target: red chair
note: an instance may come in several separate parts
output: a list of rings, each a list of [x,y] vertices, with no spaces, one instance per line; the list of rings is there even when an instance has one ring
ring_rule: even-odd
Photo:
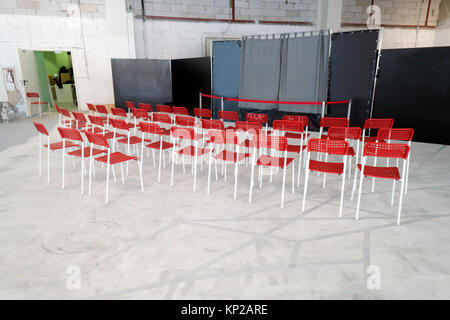
[[[323,133],[325,128],[336,127],[348,127],[350,121],[346,118],[340,118],[326,117],[322,117],[320,120],[320,130],[319,135],[321,139],[327,139],[327,135]]]
[[[285,137],[289,139],[301,139],[303,136],[305,140],[309,137],[308,128],[309,120],[307,116],[291,115],[286,115],[282,117],[282,120],[291,121],[295,121],[300,122],[302,123],[305,134],[303,135],[299,133],[293,132],[286,132]]]
[[[206,119],[202,119],[201,122],[201,126],[203,130],[216,129],[221,130],[225,130],[224,123],[222,120]]]
[[[75,121],[75,124],[71,126],[76,129],[83,129],[83,128],[87,130],[89,129],[87,120],[82,112],[74,112],[76,111],[72,112],[72,115]]]
[[[29,105],[30,115],[31,117],[31,106],[34,105],[38,105],[39,107],[39,114],[40,118],[42,114],[42,106],[43,104],[47,104],[48,106],[49,112],[51,112],[51,106],[49,102],[41,101],[40,96],[38,92],[26,92],[26,95],[28,99]],[[31,101],[35,99],[37,99],[37,101]]]
[[[47,183],[50,184],[50,151],[60,150],[63,149],[63,145],[65,148],[80,148],[79,144],[70,143],[72,142],[66,142],[65,146],[63,141],[52,143],[50,143],[50,136],[46,128],[43,124],[37,122],[33,122],[34,125],[39,134],[39,177],[42,177],[42,148],[47,148]],[[42,137],[43,135],[47,136],[47,144],[42,145]]]
[[[378,130],[377,137],[378,141],[386,141],[391,144],[392,140],[396,141],[404,141],[408,142],[408,146],[410,147],[410,151],[407,162],[407,166],[405,179],[405,194],[407,194],[408,185],[409,171],[410,162],[411,154],[411,145],[414,133],[414,130],[411,128],[397,128],[393,129],[389,128],[382,128]]]
[[[369,177],[387,179],[393,180],[392,194],[391,199],[391,206],[394,202],[396,180],[401,180],[400,196],[397,217],[397,225],[400,225],[401,212],[403,199],[405,180],[408,155],[409,155],[410,147],[405,144],[381,143],[371,143],[369,142],[364,145],[362,164],[358,164],[357,168],[361,171],[360,178],[358,199],[355,219],[359,220],[359,215],[361,195],[363,179],[365,177]],[[402,173],[400,176],[399,168],[398,166],[390,167],[370,166],[366,164],[368,156],[379,158],[378,157],[397,159],[403,159]],[[353,184],[352,197],[353,199],[353,194],[356,188],[356,183]],[[358,171],[354,172],[356,177]]]
[[[262,124],[260,125],[265,125],[265,130],[266,134],[270,134],[271,132],[268,131],[268,118],[267,114],[255,113],[246,113],[246,121],[254,122],[258,122]]]
[[[239,116],[237,112],[233,111],[224,111],[222,110],[218,112],[219,118],[220,119],[224,121],[235,121],[233,122],[239,121]],[[232,126],[228,126],[227,128],[234,128],[233,124]]]
[[[177,125],[179,127],[189,127],[194,128],[195,126],[195,118],[187,116],[180,116],[176,115],[175,118],[175,125]]]
[[[125,120],[115,119],[111,118],[110,120],[111,124],[114,129],[114,139],[116,143],[121,144],[125,144],[127,148],[126,152],[129,156],[131,151],[129,146],[133,145],[135,150],[134,151],[135,154],[137,154],[136,144],[142,143],[142,138],[139,137],[134,135],[131,135],[130,130],[128,124]],[[127,137],[120,137],[118,140],[117,136],[118,130],[125,132],[126,136]],[[150,143],[151,142],[148,138],[145,141]],[[115,151],[114,144],[113,146],[113,152]],[[127,167],[127,176],[128,174],[128,165]]]
[[[178,115],[187,115],[185,116],[189,115],[189,112],[187,108],[183,107],[179,107],[173,106],[172,109],[173,114]]]
[[[235,184],[234,185],[234,200],[238,199],[237,198],[237,194],[238,172],[239,162],[249,157],[249,153],[241,153],[239,147],[239,140],[236,132],[228,130],[224,131],[215,129],[211,129],[207,131],[207,135],[210,141],[209,162],[208,175],[208,179],[207,194],[210,194],[210,189],[211,165],[213,158],[214,160],[216,177],[216,181],[218,180],[217,171],[217,162],[220,161],[223,163],[226,162],[230,162],[235,164],[234,173]],[[218,150],[221,146],[222,151],[213,156],[213,151],[216,147]],[[228,145],[234,148],[231,150],[227,150]],[[226,179],[226,173],[224,177]]]
[[[146,133],[150,136],[151,135],[157,138],[155,142],[149,144],[145,144],[144,137],[141,146],[141,160],[143,165],[143,156],[144,146],[152,150],[153,152],[153,166],[156,167],[155,160],[155,155],[154,151],[159,149],[159,155],[158,178],[158,183],[160,183],[161,171],[161,161],[164,162],[163,166],[165,168],[164,151],[170,149],[172,149],[173,145],[172,143],[164,141],[161,129],[158,124],[153,123],[139,122],[139,128],[143,135]]]
[[[153,111],[153,109],[151,105],[146,103],[139,103],[138,106],[139,109],[145,110],[150,118],[151,118]]]
[[[245,139],[240,145],[240,147],[246,148],[250,148],[251,146],[252,136],[255,134],[259,134],[262,130],[262,126],[260,122],[246,121],[236,121],[235,124],[235,129],[236,131],[245,133]],[[229,126],[227,129],[230,128]]]
[[[91,114],[96,114],[97,112],[97,111],[94,105],[90,103],[87,103],[88,110],[89,110]]]
[[[125,121],[130,129],[135,127],[135,124],[129,122],[128,116],[125,110],[121,108],[111,108],[111,112],[113,116],[115,116],[116,119],[120,119]],[[131,110],[139,110],[134,108]]]
[[[97,113],[100,115],[104,115],[102,116],[105,120],[106,118],[106,124],[108,127],[109,123],[109,113],[105,105],[96,105]]]
[[[347,156],[349,156],[348,160],[348,176],[351,177],[351,168],[352,158],[355,157],[355,166],[358,162],[359,148],[359,143],[360,143],[359,139],[361,136],[362,129],[358,127],[329,127],[327,138],[337,140],[345,140],[349,142],[349,147]],[[355,153],[354,145],[356,142],[356,151]],[[325,180],[325,174],[324,177]]]
[[[196,192],[197,165],[197,158],[204,155],[209,151],[208,149],[199,147],[199,143],[202,138],[202,135],[196,133],[194,128],[187,128],[171,127],[171,132],[172,144],[175,146],[172,150],[172,159],[171,182],[171,187],[175,183],[173,182],[175,159],[175,154],[176,154],[182,157],[183,169],[183,174],[185,174],[185,156],[191,157],[192,161],[192,173],[194,177],[193,187],[193,191]],[[183,142],[188,142],[188,145],[185,147],[182,146]],[[179,150],[175,150],[178,145]]]
[[[140,178],[141,190],[144,193],[144,187],[142,175],[142,167],[139,158],[136,156],[131,156],[124,154],[120,152],[112,152],[109,144],[107,140],[103,135],[86,132],[86,136],[91,146],[98,146],[102,147],[107,151],[107,155],[102,156],[94,159],[92,154],[90,155],[89,180],[89,195],[91,195],[92,176],[93,160],[97,161],[107,165],[106,184],[106,191],[105,204],[108,204],[109,188],[109,178],[110,166],[113,170],[113,165],[120,164],[121,166],[122,180],[122,184],[126,181],[123,172],[123,163],[126,162],[127,164],[131,161],[138,161],[138,166]]]
[[[206,118],[211,119],[212,117],[212,113],[210,109],[196,108],[194,108],[194,115],[199,118]]]
[[[254,134],[252,140],[252,145],[253,147],[250,185],[249,198],[249,203],[251,203],[253,186],[254,184],[254,169],[255,165],[258,166],[259,172],[259,178],[260,188],[262,188],[262,171],[263,167],[278,168],[283,170],[283,179],[281,201],[281,209],[284,209],[284,195],[285,191],[286,169],[289,164],[292,163],[292,184],[295,184],[294,179],[295,171],[293,158],[287,157],[287,140],[285,137],[273,136],[262,134]],[[273,150],[278,153],[280,152],[284,155],[281,157],[275,154],[267,155],[262,153],[265,150]],[[261,151],[258,158],[257,154],[257,150]]]
[[[126,109],[127,107],[128,113],[129,113],[132,108],[135,108],[135,106],[134,102],[130,101],[125,101]]]
[[[297,153],[299,157],[298,162],[297,187],[299,187],[300,183],[301,171],[301,167],[303,151],[307,146],[303,144],[305,138],[304,137],[305,133],[303,123],[299,121],[277,120],[273,120],[273,130],[274,135],[284,136],[288,133],[294,133],[300,135],[300,145],[287,145],[287,151],[293,153]],[[292,192],[294,192],[294,184],[292,187]]]
[[[117,134],[115,135],[113,131],[110,131],[106,129],[104,118],[100,116],[88,115],[88,117],[90,124],[90,129],[84,131],[88,131],[91,133],[101,134],[104,135],[107,140],[112,139],[119,137],[125,137],[125,135],[121,134]]]
[[[394,124],[394,119],[390,118],[377,118],[379,119],[373,118],[368,118],[370,119],[366,119],[364,125],[361,140],[363,144],[368,142],[385,142],[383,141],[378,141],[376,135],[374,136],[366,136],[367,130],[376,130],[384,128],[392,128]]]
[[[167,105],[158,105],[156,106],[157,112],[163,113],[167,113],[172,114],[172,107]]]
[[[340,201],[339,212],[339,217],[342,217],[343,198],[344,194],[345,180],[345,171],[346,167],[348,150],[349,146],[347,141],[343,140],[319,139],[309,139],[308,144],[307,166],[306,170],[305,179],[302,208],[302,212],[305,212],[306,197],[309,179],[309,175],[310,171],[342,175],[342,181]],[[311,158],[311,152],[323,153],[333,155],[343,156],[343,162],[333,162],[313,160]],[[324,178],[323,188],[325,188],[325,180]]]
[[[153,113],[153,122],[154,122],[160,125],[161,129],[161,134],[164,136],[169,137],[170,135],[170,128],[172,124],[172,121],[171,116],[165,113]]]
[[[61,119],[62,125],[67,126],[68,124],[70,128],[71,127],[74,121],[70,113],[67,109],[63,108],[59,108],[59,111],[60,113],[63,117],[63,119]],[[65,121],[64,118],[67,118]]]

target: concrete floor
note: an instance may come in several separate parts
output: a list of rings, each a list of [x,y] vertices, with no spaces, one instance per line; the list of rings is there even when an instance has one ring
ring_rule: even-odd
[[[176,168],[175,187],[169,187],[170,169],[163,170],[161,185],[156,183],[157,172],[148,159],[144,164],[145,193],[140,193],[137,166],[132,164],[126,184],[111,183],[111,204],[104,206],[105,170],[98,167],[92,196],[81,195],[79,169],[74,170],[69,160],[66,173],[67,185],[65,190],[61,190],[61,153],[52,153],[51,168],[52,179],[50,186],[37,175],[37,137],[23,135],[22,125],[31,126],[31,119],[0,126],[0,143],[9,146],[0,150],[0,299],[131,299],[422,299],[450,299],[450,293],[450,151],[447,146],[419,143],[413,143],[410,176],[410,188],[403,207],[402,226],[395,226],[396,207],[389,206],[391,183],[378,180],[374,194],[370,192],[370,182],[364,185],[360,221],[354,221],[356,201],[350,202],[351,181],[347,181],[343,219],[338,219],[340,179],[329,176],[326,190],[321,189],[321,177],[312,174],[305,214],[300,213],[302,185],[294,194],[286,192],[285,210],[280,210],[281,175],[277,175],[271,185],[265,181],[262,189],[255,188],[253,202],[248,204],[249,169],[241,166],[238,200],[232,201],[233,183],[230,169],[228,181],[213,182],[211,196],[206,195],[206,170],[199,175],[197,193],[192,193],[192,176],[182,174],[181,167]],[[81,267],[81,287],[77,290],[68,290],[66,283],[69,277],[67,270],[72,264]],[[380,270],[380,290],[367,288],[368,268],[373,264]],[[16,136],[20,137],[12,146],[9,141]],[[56,121],[48,117],[46,123]]]

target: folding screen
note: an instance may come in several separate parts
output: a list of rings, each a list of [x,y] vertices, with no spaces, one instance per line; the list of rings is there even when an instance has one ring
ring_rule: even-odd
[[[136,104],[140,102],[153,104],[163,104],[172,102],[172,83],[170,69],[170,60],[136,59],[111,59],[115,103],[116,107],[125,107],[125,101],[132,101]]]
[[[240,61],[241,51],[241,40],[228,40],[226,41],[213,41],[212,76],[212,89],[213,95],[225,97],[238,98],[239,96]],[[226,101],[224,104],[224,109],[232,111],[239,111],[238,102]],[[218,118],[218,110],[220,110],[221,106],[220,100],[216,99],[212,100],[213,112],[214,117]],[[209,100],[203,99],[203,105],[211,105]]]
[[[368,30],[364,31],[332,33],[332,39],[329,72],[329,84],[328,101],[352,99],[351,126],[363,126],[365,119],[370,117],[370,113],[377,58],[377,49],[379,30]],[[328,116],[335,117],[346,117],[347,113],[347,104],[343,105],[333,105],[328,107]]]
[[[391,117],[395,119],[395,127],[413,128],[415,131],[414,140],[431,143],[450,144],[450,135],[448,129],[450,122],[450,47],[435,47],[431,48],[419,48],[382,50],[380,65],[380,75],[377,85],[373,113],[374,117]]]
[[[202,57],[198,58],[176,59],[171,61],[172,87],[173,105],[185,107],[192,110],[194,108],[199,106],[199,92],[207,94],[211,94],[211,61],[209,57]]]

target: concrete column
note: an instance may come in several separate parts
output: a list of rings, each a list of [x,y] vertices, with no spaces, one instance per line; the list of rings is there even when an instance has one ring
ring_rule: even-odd
[[[343,6],[343,0],[319,0],[318,12],[317,19],[317,24],[318,28],[323,29],[331,29],[335,31],[339,30],[341,26],[341,18]]]
[[[126,0],[105,0],[105,32],[108,39],[110,58],[135,58],[134,31],[132,13],[127,13],[126,6]]]

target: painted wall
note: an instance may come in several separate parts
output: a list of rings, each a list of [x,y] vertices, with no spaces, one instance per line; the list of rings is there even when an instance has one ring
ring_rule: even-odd
[[[51,102],[50,95],[50,91],[47,73],[47,70],[44,55],[42,51],[35,51],[34,53],[38,75],[39,81],[39,86],[40,90],[39,91],[41,98],[42,101]]]

